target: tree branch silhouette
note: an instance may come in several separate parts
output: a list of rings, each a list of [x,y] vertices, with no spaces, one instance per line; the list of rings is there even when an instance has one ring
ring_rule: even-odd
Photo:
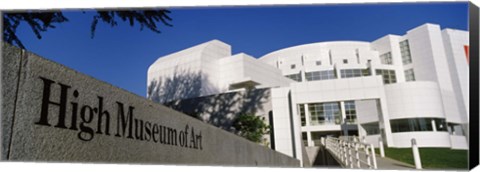
[[[4,26],[3,31],[3,37],[4,41],[10,44],[19,46],[21,48],[26,48],[16,33],[18,27],[22,22],[28,24],[38,39],[42,39],[42,33],[54,28],[59,24],[69,21],[67,17],[65,17],[61,11],[53,11],[49,12],[37,11],[27,11],[23,12],[8,12],[3,14],[3,22]],[[145,10],[123,10],[119,11],[103,10],[97,10],[93,18],[92,23],[90,28],[91,32],[91,38],[94,38],[96,27],[99,21],[108,24],[112,27],[117,26],[118,21],[127,22],[133,27],[137,23],[142,31],[145,27],[156,33],[161,33],[158,24],[162,24],[169,27],[174,26],[168,22],[173,20],[168,15],[171,11],[164,9],[147,9]]]
[[[13,45],[17,45],[22,48],[24,48],[23,44],[17,36],[16,31],[18,27],[22,21],[27,23],[35,34],[38,39],[42,39],[41,33],[46,31],[50,28],[55,28],[55,24],[62,23],[69,20],[64,16],[62,12],[26,12],[24,13],[5,13],[3,16],[4,27],[3,32],[3,37],[4,41]]]

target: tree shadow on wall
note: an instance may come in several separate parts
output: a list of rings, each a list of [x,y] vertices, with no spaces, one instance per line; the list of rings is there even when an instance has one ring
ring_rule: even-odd
[[[269,102],[270,98],[270,93],[269,89],[251,89],[242,91],[217,94],[219,92],[215,85],[209,82],[208,77],[200,72],[178,71],[176,69],[172,77],[160,78],[151,81],[147,89],[147,98],[156,102],[161,103],[171,108],[227,131],[238,133],[231,125],[238,115],[247,114],[255,114],[268,118],[268,111],[271,109],[265,109],[265,104]],[[208,94],[207,92],[201,90],[208,90]]]
[[[253,114],[261,116],[268,120],[268,111],[270,110],[265,107],[270,98],[270,93],[269,89],[253,89],[243,91],[233,92],[201,97],[174,101],[165,103],[165,105],[194,117],[205,122],[230,132],[234,133],[238,133],[232,125],[235,119],[240,115]]]
[[[205,81],[206,76],[202,76],[200,72],[178,71],[176,68],[172,77],[166,77],[164,78],[160,77],[151,81],[147,88],[147,98],[155,102],[162,103],[182,99],[201,96],[202,94],[202,77]]]

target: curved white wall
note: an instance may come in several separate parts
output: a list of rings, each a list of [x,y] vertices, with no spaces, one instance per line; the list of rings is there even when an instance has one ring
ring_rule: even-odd
[[[442,99],[438,85],[434,82],[420,81],[410,82],[400,83],[385,85],[385,93],[387,101],[388,111],[390,119],[413,118],[435,117],[436,118],[445,118],[445,114],[443,110]]]
[[[445,114],[443,110],[441,93],[437,83],[426,81],[418,81],[416,82],[409,82],[385,85],[385,90],[389,115],[390,119],[417,118],[446,118]],[[451,147],[450,134],[445,131],[417,131],[413,132],[402,132],[392,133],[393,143],[393,147],[411,147],[411,139],[415,138],[419,147]]]
[[[377,62],[378,53],[372,50],[369,42],[353,41],[333,41],[331,42],[325,42],[306,44],[287,48],[275,51],[259,58],[259,60],[280,69],[284,75],[297,73],[301,71],[307,71],[305,72],[332,69],[333,65],[340,66],[347,66],[350,68],[365,68],[368,61]],[[348,64],[344,64],[343,60],[347,60]],[[317,65],[317,61],[321,61],[321,65]],[[292,70],[291,65],[297,66]]]
[[[147,98],[151,99],[158,102],[168,102],[174,100],[196,97],[220,93],[220,89],[218,86],[218,69],[216,61],[221,58],[231,55],[231,47],[229,45],[217,40],[213,40],[169,55],[167,55],[158,59],[148,68],[147,77]]]
[[[416,141],[416,142],[419,147],[451,147],[450,138],[450,136],[448,132],[403,132],[399,133],[392,133],[393,143],[394,143],[394,147],[402,148],[411,147],[411,140],[413,137]]]

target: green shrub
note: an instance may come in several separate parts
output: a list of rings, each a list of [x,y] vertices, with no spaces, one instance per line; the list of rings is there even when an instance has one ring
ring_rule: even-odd
[[[262,138],[264,134],[269,134],[269,126],[264,122],[264,118],[251,114],[242,114],[244,115],[240,115],[233,121],[233,126],[236,130],[237,135],[239,135],[251,141],[258,143],[262,143]]]

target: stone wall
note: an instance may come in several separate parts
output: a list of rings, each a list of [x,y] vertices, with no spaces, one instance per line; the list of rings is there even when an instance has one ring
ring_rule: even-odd
[[[285,166],[296,167],[300,166],[299,161],[252,142],[151,101],[70,69],[64,66],[9,45],[4,45],[1,66],[1,96],[2,142],[1,159],[9,161],[83,162],[106,163],[184,164],[195,165],[259,166]]]

